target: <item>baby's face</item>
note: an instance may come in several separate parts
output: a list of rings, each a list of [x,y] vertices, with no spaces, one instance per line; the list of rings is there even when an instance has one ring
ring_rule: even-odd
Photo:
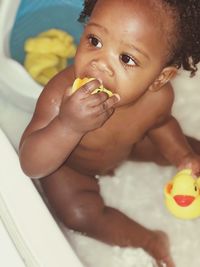
[[[110,90],[114,93],[118,93],[121,98],[120,105],[129,104],[133,102],[142,95],[159,75],[163,67],[163,59],[166,52],[166,41],[160,25],[157,21],[156,11],[151,11],[148,1],[144,0],[99,0],[85,29],[79,45],[75,59],[75,73],[76,77],[94,77],[102,80],[104,87]]]

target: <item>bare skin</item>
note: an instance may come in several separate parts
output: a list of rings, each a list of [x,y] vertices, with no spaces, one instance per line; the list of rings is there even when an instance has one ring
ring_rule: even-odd
[[[200,172],[200,157],[192,149],[182,132],[177,121],[171,115],[171,109],[174,99],[173,90],[169,82],[176,73],[176,68],[172,66],[164,67],[164,61],[166,46],[165,34],[155,20],[155,11],[150,9],[146,1],[115,0],[117,1],[99,0],[86,27],[77,52],[74,65],[57,75],[44,89],[39,99],[32,119],[22,137],[19,152],[21,165],[25,173],[33,178],[42,178],[41,183],[51,205],[59,218],[68,227],[113,245],[141,247],[156,259],[158,266],[163,266],[160,262],[165,261],[167,267],[175,267],[171,257],[167,235],[163,232],[147,229],[116,209],[105,206],[99,191],[99,186],[94,175],[112,172],[119,164],[128,158],[137,159],[154,160],[160,163],[170,163],[180,168],[191,167],[194,174]],[[99,80],[90,81],[71,96],[70,87],[76,77],[94,77]],[[116,95],[109,98],[105,93],[92,94],[90,93],[100,85],[99,81]],[[163,24],[170,23],[169,18],[163,16]],[[122,16],[124,21],[119,20]]]

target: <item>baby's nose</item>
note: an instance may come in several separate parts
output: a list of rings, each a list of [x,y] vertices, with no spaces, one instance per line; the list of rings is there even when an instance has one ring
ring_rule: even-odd
[[[106,74],[107,75],[112,77],[114,74],[114,72],[111,66],[110,66],[104,61],[100,60],[96,61],[98,60],[93,60],[91,63],[91,64],[93,71],[94,71]]]

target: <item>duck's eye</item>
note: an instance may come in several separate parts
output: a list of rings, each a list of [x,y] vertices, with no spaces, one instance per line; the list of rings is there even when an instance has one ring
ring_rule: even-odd
[[[194,190],[197,191],[198,191],[198,189],[196,185],[195,184]]]

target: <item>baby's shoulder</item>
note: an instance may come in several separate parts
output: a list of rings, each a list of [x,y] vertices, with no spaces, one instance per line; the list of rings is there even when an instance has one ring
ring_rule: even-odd
[[[50,101],[51,103],[53,98],[55,103],[56,101],[58,104],[61,100],[65,91],[66,90],[71,86],[74,80],[74,70],[73,66],[71,66],[67,68],[60,72],[52,78],[44,88],[42,91],[41,95],[40,95],[38,103],[42,102],[42,106],[43,105],[46,103],[48,106]]]
[[[44,90],[50,91],[54,91],[58,92],[63,93],[63,89],[64,90],[70,86],[71,86],[75,78],[74,77],[74,69],[73,65],[69,67],[60,72],[52,79],[50,81],[45,87]]]
[[[39,114],[51,114],[53,117],[57,111],[57,107],[59,107],[65,92],[72,84],[74,80],[74,70],[73,66],[67,68],[59,73],[52,79],[47,84],[42,91],[38,100],[37,101],[35,112],[35,116]]]

